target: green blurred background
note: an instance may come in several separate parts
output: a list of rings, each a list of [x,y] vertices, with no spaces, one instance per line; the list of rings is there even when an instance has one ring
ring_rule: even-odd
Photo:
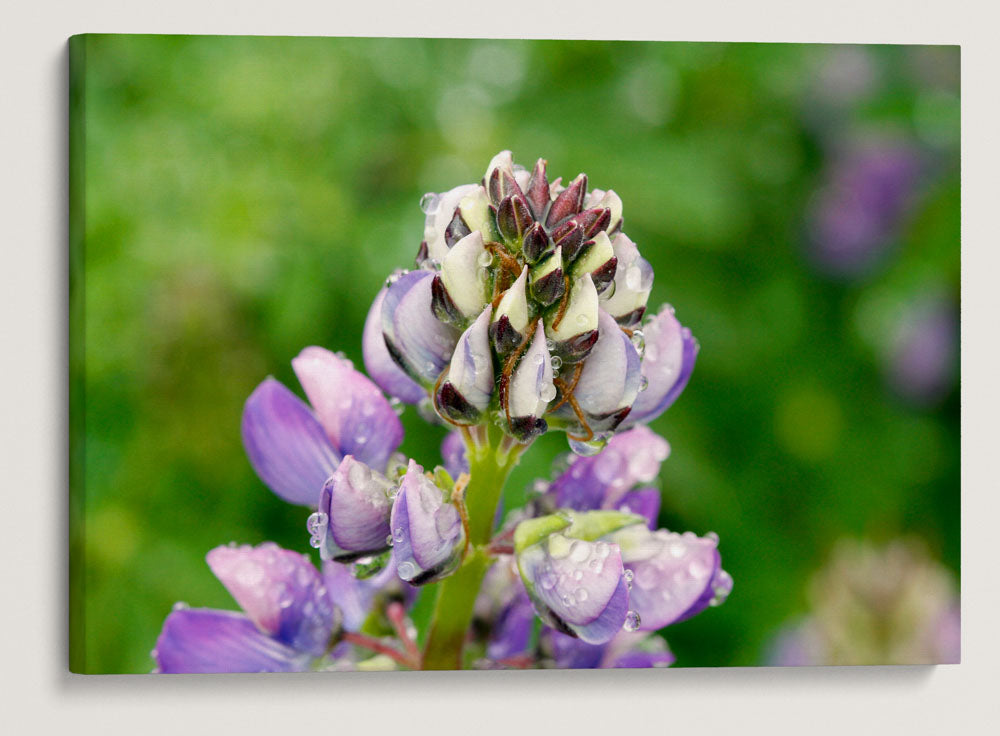
[[[243,400],[268,373],[299,390],[288,361],[311,343],[342,351],[361,366],[361,329],[371,299],[391,269],[411,263],[424,229],[419,197],[479,178],[494,153],[508,147],[524,166],[545,156],[552,176],[588,173],[592,187],[614,188],[624,200],[626,228],[657,272],[651,304],[669,301],[702,343],[697,368],[682,399],[651,426],[673,445],[661,475],[664,526],[720,534],[724,562],[737,584],[727,604],[665,632],[683,666],[758,664],[779,626],[804,610],[806,582],[843,535],[884,541],[904,533],[918,536],[957,574],[959,559],[959,408],[957,344],[944,340],[940,385],[932,396],[909,396],[892,383],[891,350],[908,305],[931,296],[954,309],[948,318],[957,331],[959,272],[959,55],[957,47],[838,47],[807,45],[229,37],[85,36],[72,40],[72,409],[71,658],[78,672],[149,672],[150,651],[171,604],[236,608],[203,560],[220,543],[272,541],[306,550],[305,511],[278,500],[254,475],[240,446],[239,421]],[[861,272],[834,275],[809,256],[809,208],[856,142],[901,141],[922,159],[909,202],[882,239],[883,255]],[[562,434],[544,436],[516,472],[510,492],[517,494],[566,447]],[[409,408],[404,452],[433,466],[444,429],[427,427]]]

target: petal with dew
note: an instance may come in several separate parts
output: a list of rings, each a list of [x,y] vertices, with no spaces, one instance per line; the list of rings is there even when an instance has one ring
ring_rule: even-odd
[[[243,443],[252,466],[263,482],[276,494],[285,500],[299,505],[314,506],[324,482],[335,470],[342,458],[331,445],[322,426],[307,405],[282,384],[273,378],[268,378],[257,387],[245,403],[241,425]]]

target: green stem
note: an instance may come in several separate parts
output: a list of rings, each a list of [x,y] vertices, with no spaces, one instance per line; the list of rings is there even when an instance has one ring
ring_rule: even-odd
[[[470,479],[465,492],[465,501],[468,514],[470,550],[460,570],[436,585],[439,589],[422,661],[423,669],[462,669],[462,651],[472,620],[474,604],[483,580],[492,561],[483,548],[490,542],[495,514],[507,477],[517,462],[523,448],[517,446],[507,454],[500,453],[501,435],[494,427],[487,427],[485,432],[486,442],[479,446],[468,444],[466,450],[470,465]]]

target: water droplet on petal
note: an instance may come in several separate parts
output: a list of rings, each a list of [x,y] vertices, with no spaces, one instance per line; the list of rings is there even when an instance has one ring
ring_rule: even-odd
[[[403,580],[409,582],[416,574],[416,569],[413,563],[409,561],[404,561],[399,564],[397,570],[398,576]]]
[[[439,209],[440,203],[440,196],[436,193],[428,192],[423,195],[420,200],[420,209],[426,214],[430,214],[434,213]]]
[[[634,610],[629,610],[626,615],[623,627],[626,631],[633,632],[638,630],[641,624],[641,619],[638,613]]]
[[[554,370],[558,370],[562,365],[562,359],[557,355],[551,357],[551,365]]]

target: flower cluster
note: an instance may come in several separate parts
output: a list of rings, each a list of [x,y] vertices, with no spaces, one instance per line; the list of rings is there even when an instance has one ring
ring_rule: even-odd
[[[323,563],[320,571],[304,556],[266,543],[258,547],[219,547],[208,554],[209,565],[246,614],[182,607],[169,614],[154,653],[160,671],[281,671],[366,667],[661,667],[674,661],[662,638],[651,633],[724,601],[733,581],[721,567],[717,536],[655,529],[661,496],[653,484],[670,446],[642,424],[660,415],[688,384],[698,345],[668,306],[646,318],[653,269],[622,230],[622,202],[613,191],[587,190],[587,177],[549,183],[544,160],[530,172],[514,166],[509,151],[494,157],[482,181],[425,198],[426,227],[415,270],[393,273],[372,304],[364,329],[363,355],[370,380],[343,357],[319,347],[307,347],[291,363],[310,404],[270,377],[246,401],[242,423],[243,444],[258,476],[279,498],[311,509],[306,526]],[[528,503],[501,516],[504,481],[532,440],[550,428],[567,432],[573,452],[552,479],[538,481]],[[455,429],[442,444],[442,464],[429,469],[397,452],[404,435],[398,413],[403,404],[425,404]]]
[[[623,230],[622,201],[614,191],[588,190],[584,173],[565,186],[548,180],[545,160],[539,160],[531,172],[514,165],[509,150],[493,158],[481,183],[461,186],[444,193],[425,195],[423,207],[428,216],[415,270],[394,272],[373,304],[365,328],[364,357],[368,372],[384,391],[412,404],[430,395],[439,414],[452,424],[469,426],[491,421],[522,442],[553,428],[566,431],[576,451],[595,452],[617,427],[650,421],[664,411],[686,385],[695,361],[698,344],[668,306],[642,324],[653,282],[653,270]]]

